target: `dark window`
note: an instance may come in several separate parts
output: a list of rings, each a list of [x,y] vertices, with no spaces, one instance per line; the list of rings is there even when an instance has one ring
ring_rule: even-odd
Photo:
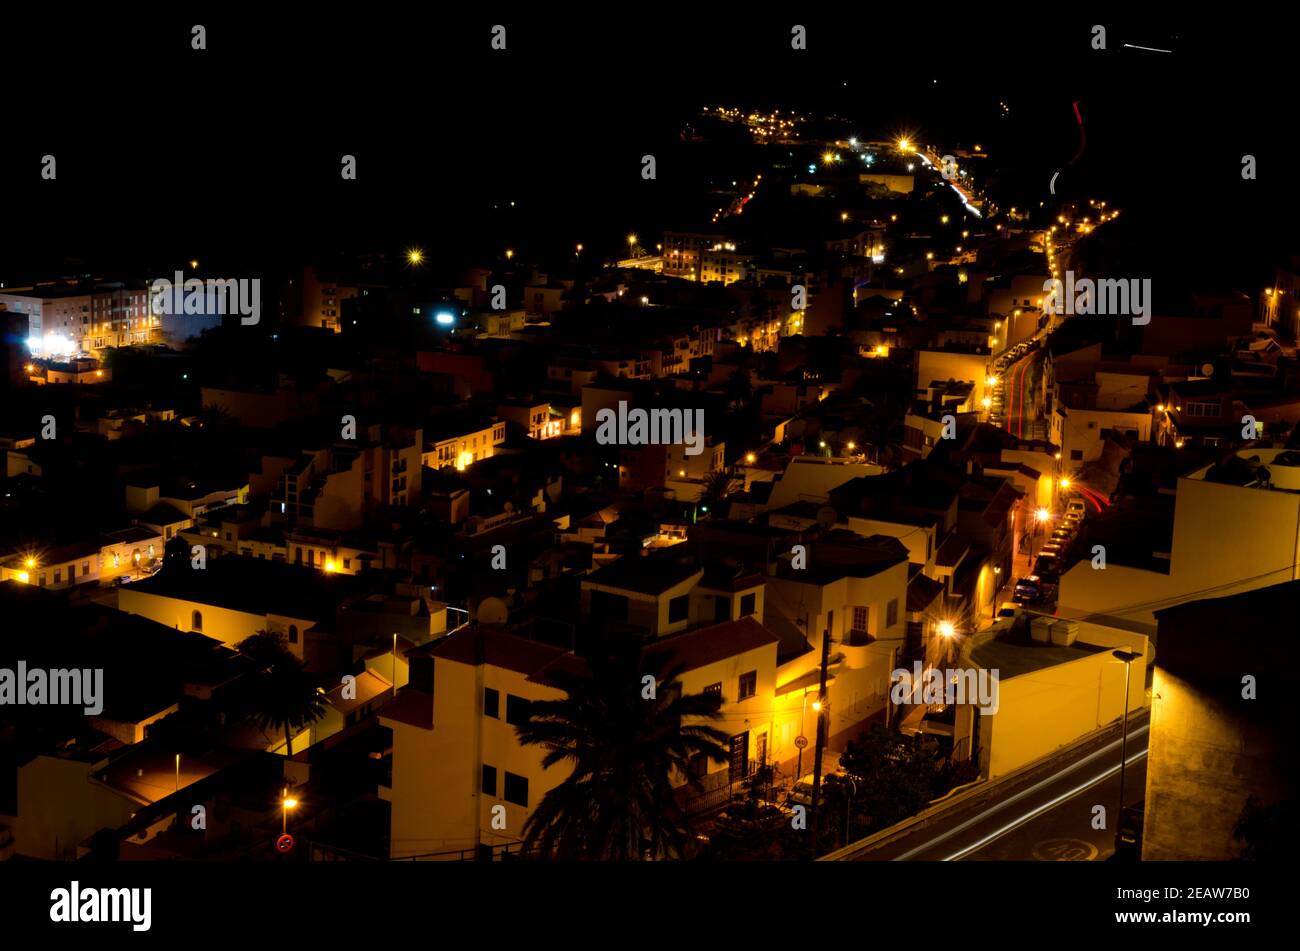
[[[288,631],[289,643],[294,644],[298,644],[298,629],[296,625],[290,625]]]
[[[698,753],[691,756],[687,765],[687,771],[689,775],[698,779],[702,779],[707,775],[708,765],[708,758],[706,754],[702,753]]]
[[[722,697],[722,682],[717,682],[706,686],[703,690],[703,694],[707,696],[716,696],[720,698]]]
[[[1083,450],[1071,450],[1071,461],[1081,461],[1083,458]]]
[[[488,795],[497,796],[497,769],[492,766],[484,764],[482,767],[482,792]]]
[[[506,771],[505,777],[503,798],[507,801],[524,807],[528,806],[528,779]]]
[[[669,623],[673,623],[687,620],[689,613],[689,595],[681,595],[681,596],[671,599],[669,605]]]
[[[484,688],[484,715],[495,718],[499,718],[499,692],[491,688]]]
[[[530,705],[529,701],[523,698],[507,694],[507,700],[506,719],[509,724],[519,726],[524,725],[527,721]]]
[[[755,614],[756,606],[756,593],[750,593],[742,596],[740,614],[743,616]]]
[[[888,602],[887,611],[886,627],[892,627],[897,623],[898,617],[898,599],[892,599]]]
[[[200,611],[194,610],[192,614],[191,630],[193,631],[202,632],[202,615]]]
[[[715,609],[714,620],[720,622],[730,620],[731,614],[731,602],[730,598],[723,596],[715,596]]]
[[[738,700],[742,700],[754,696],[756,692],[756,671],[752,671],[741,675],[739,679]]]

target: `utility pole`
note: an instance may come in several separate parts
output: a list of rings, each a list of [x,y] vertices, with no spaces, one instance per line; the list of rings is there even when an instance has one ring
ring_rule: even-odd
[[[818,700],[815,705],[817,714],[817,727],[815,743],[813,792],[812,797],[812,844],[811,851],[813,860],[817,855],[817,835],[820,824],[819,817],[820,790],[824,747],[826,740],[825,732],[826,692],[833,611],[829,611],[827,624],[823,633]]]

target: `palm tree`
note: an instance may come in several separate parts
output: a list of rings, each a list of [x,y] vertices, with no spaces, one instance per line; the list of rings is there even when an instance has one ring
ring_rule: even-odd
[[[700,502],[715,505],[719,504],[726,499],[731,482],[731,474],[724,469],[718,469],[710,473],[705,479]]]
[[[544,747],[543,769],[565,762],[573,768],[570,776],[544,796],[524,826],[524,849],[548,858],[625,861],[646,858],[683,858],[692,842],[687,815],[676,800],[673,777],[684,777],[694,790],[702,787],[688,767],[693,758],[702,754],[716,763],[727,759],[726,734],[710,725],[684,723],[685,719],[707,720],[719,717],[720,697],[702,694],[683,695],[677,677],[681,668],[669,665],[667,652],[643,650],[637,642],[619,642],[607,650],[587,652],[588,674],[556,671],[553,681],[568,695],[564,699],[532,703],[527,721],[515,728],[522,744]]]
[[[293,756],[292,735],[322,717],[326,707],[319,690],[301,662],[288,650],[281,636],[261,629],[237,645],[236,649],[255,660],[262,669],[250,686],[245,717],[266,732],[283,731],[286,741],[286,756]]]

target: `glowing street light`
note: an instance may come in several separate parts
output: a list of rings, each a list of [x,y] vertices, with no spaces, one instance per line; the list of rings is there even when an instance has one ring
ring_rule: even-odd
[[[1050,520],[1051,514],[1049,509],[1045,507],[1041,507],[1036,511],[1035,516],[1036,520],[1040,523],[1044,523]]]
[[[1071,480],[1067,477],[1063,477],[1060,481],[1061,488],[1065,489],[1069,488],[1071,484]]]
[[[939,622],[937,630],[940,635],[946,638],[954,637],[956,632],[954,623],[949,620],[944,620]]]
[[[629,247],[629,253],[631,254],[635,249],[638,244],[638,236],[634,233],[628,233],[626,240]]]
[[[299,801],[295,798],[289,797],[286,785],[282,798],[282,834],[287,834],[287,819],[288,813],[299,805]]]
[[[750,464],[754,464],[756,461],[756,454],[751,452],[746,454],[746,463]]]
[[[508,261],[512,259],[514,255],[514,250],[507,248],[505,251],[505,256]]]
[[[406,258],[407,262],[412,266],[418,266],[424,261],[424,254],[422,250],[418,248],[412,248],[407,251]]]

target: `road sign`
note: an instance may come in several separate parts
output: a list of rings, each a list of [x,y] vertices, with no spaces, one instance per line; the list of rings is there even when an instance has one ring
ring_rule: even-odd
[[[806,748],[809,744],[808,738],[802,735],[798,735],[793,742],[797,749],[802,750]]]
[[[276,847],[279,852],[284,853],[291,851],[294,845],[294,840],[291,834],[284,834],[276,841]]]

